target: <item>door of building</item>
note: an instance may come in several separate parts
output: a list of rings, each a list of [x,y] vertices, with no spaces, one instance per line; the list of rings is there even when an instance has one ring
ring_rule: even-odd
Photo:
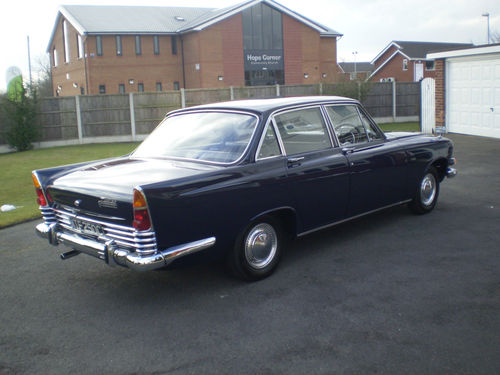
[[[417,82],[418,82],[424,78],[424,64],[422,63],[416,63],[415,66],[415,77],[414,81]]]
[[[447,59],[446,74],[446,124],[449,132],[500,138],[500,53],[489,56],[478,56],[455,58]]]

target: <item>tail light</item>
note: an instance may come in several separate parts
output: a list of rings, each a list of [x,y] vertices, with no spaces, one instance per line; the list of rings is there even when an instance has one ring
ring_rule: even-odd
[[[148,207],[145,196],[141,190],[134,189],[133,200],[133,217],[134,215],[133,226],[137,231],[143,231],[151,229],[151,220]]]
[[[48,201],[36,174],[33,171],[32,176],[33,181],[35,188],[35,189],[37,196],[37,201],[38,205],[43,206],[48,206]]]

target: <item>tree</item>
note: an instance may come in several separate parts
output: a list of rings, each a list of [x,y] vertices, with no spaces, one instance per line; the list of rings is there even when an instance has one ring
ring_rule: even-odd
[[[7,96],[2,99],[1,107],[5,112],[7,121],[6,124],[5,138],[8,144],[17,151],[24,151],[32,148],[32,142],[36,141],[39,135],[39,130],[36,123],[37,111],[37,94],[36,89],[32,89],[29,96],[25,87],[21,85],[21,93],[14,98]]]
[[[53,93],[50,62],[48,54],[43,55],[39,56],[35,59],[35,66],[37,78],[33,85],[36,90],[39,97],[52,97]]]
[[[493,31],[493,32],[490,37],[492,43],[500,43],[500,31]]]

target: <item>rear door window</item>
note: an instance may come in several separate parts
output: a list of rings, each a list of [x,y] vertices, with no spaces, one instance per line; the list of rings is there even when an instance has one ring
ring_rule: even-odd
[[[319,106],[315,108],[311,108],[295,110],[283,113],[275,116],[275,122],[279,131],[281,139],[287,155],[291,155],[314,151],[322,150],[332,146],[329,134]]]

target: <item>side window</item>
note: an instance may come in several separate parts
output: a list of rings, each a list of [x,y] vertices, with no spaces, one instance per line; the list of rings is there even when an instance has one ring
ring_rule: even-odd
[[[356,144],[366,142],[369,140],[368,135],[360,118],[356,106],[352,105],[341,105],[339,106],[333,106],[327,107],[327,111],[332,123],[340,145]]]
[[[276,135],[273,128],[272,123],[269,123],[257,157],[257,159],[262,159],[275,156],[281,155],[281,153]]]
[[[276,116],[275,119],[287,155],[290,155],[319,150],[325,149],[332,146],[327,129],[320,108],[311,108],[309,109],[302,109],[284,113]]]

